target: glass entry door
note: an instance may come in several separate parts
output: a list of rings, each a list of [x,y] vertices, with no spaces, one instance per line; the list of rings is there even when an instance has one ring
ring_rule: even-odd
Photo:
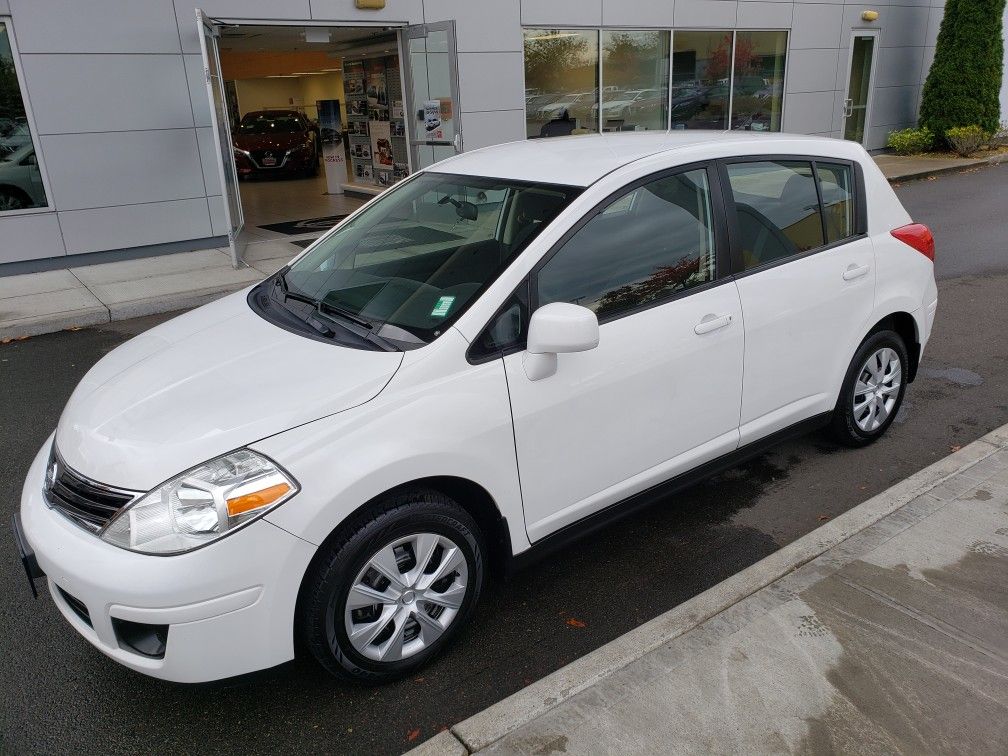
[[[457,61],[454,20],[430,24],[410,26],[403,30],[403,63],[407,93],[407,127],[409,134],[412,169],[418,170],[462,151],[461,117],[459,109]]]
[[[236,268],[241,266],[247,240],[243,234],[244,220],[239,191],[230,126],[218,51],[219,25],[215,23],[200,9],[196,9],[196,21],[200,35],[205,79],[210,106],[211,124],[219,146],[216,155],[232,262]]]
[[[850,66],[846,99],[844,103],[844,138],[852,141],[863,142],[868,118],[870,103],[871,82],[873,74],[877,34],[873,32],[856,30],[852,36],[850,52]]]

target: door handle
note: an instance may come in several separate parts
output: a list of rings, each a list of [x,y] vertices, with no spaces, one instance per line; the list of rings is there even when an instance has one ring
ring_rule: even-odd
[[[851,281],[866,275],[869,271],[869,265],[858,266],[852,263],[844,272],[842,275],[845,281]]]
[[[702,335],[726,327],[732,322],[732,315],[725,315],[717,316],[712,314],[704,315],[702,320],[695,326],[694,331],[697,335]]]

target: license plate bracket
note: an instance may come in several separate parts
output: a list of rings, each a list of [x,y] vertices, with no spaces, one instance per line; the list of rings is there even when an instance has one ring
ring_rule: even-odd
[[[33,550],[26,538],[21,523],[20,514],[16,512],[13,516],[11,526],[22,564],[34,598],[38,599],[38,593],[35,583],[36,579],[46,577],[44,573],[39,566]]]

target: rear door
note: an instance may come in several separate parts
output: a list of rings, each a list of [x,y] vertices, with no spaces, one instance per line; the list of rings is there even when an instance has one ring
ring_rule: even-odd
[[[745,322],[745,349],[740,436],[743,445],[819,413],[832,410],[851,357],[866,332],[874,306],[875,272],[873,245],[865,232],[864,200],[856,188],[856,165],[840,160],[797,158],[749,158],[721,164],[732,229],[732,259]]]
[[[737,445],[743,345],[740,303],[734,282],[718,275],[718,256],[727,263],[715,169],[699,165],[639,181],[589,215],[534,270],[530,280],[532,307],[562,300],[593,309],[600,321],[600,345],[591,351],[559,355],[557,373],[541,380],[530,380],[524,369],[524,351],[516,350],[504,358],[512,408],[521,487],[529,539],[533,541],[705,461],[734,450]]]

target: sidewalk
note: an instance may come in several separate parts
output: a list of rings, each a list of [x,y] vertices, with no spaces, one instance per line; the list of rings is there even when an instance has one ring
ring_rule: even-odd
[[[1008,424],[871,499],[715,587],[422,744],[415,754],[516,753],[837,753],[1003,753],[1008,737]]]
[[[887,179],[892,182],[917,179],[980,166],[1008,161],[1008,153],[1000,153],[978,158],[958,158],[930,155],[903,156],[891,154],[878,154],[873,157]]]
[[[244,258],[249,267],[233,270],[227,249],[211,249],[12,276],[0,277],[0,341],[152,314],[191,308],[247,286],[273,273],[304,248],[291,243],[297,238],[289,237],[285,239],[256,240],[249,244]],[[990,160],[879,155],[874,158],[890,181],[913,178],[985,164]]]

